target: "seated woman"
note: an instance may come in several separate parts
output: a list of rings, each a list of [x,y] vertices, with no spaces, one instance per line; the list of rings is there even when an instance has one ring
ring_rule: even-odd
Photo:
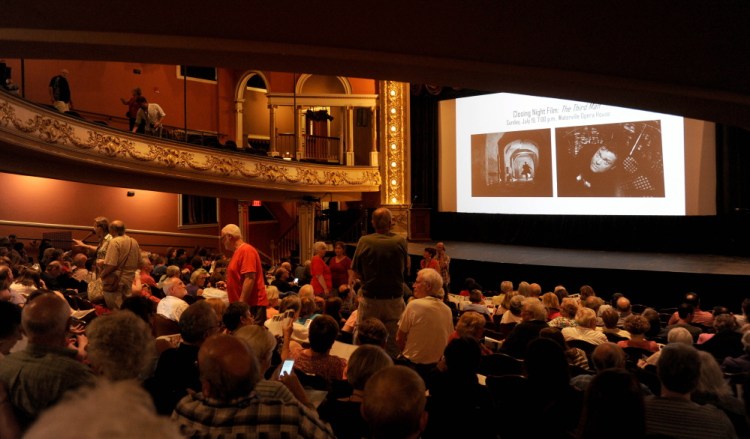
[[[475,312],[469,311],[462,314],[457,323],[455,330],[449,338],[449,342],[455,339],[463,337],[469,337],[474,339],[481,344],[480,345],[482,355],[489,355],[493,353],[491,350],[481,343],[483,336],[486,320],[483,316]]]
[[[630,334],[631,338],[628,340],[624,340],[617,343],[622,348],[633,347],[644,349],[653,352],[657,352],[659,348],[658,344],[653,341],[646,340],[645,335],[650,326],[647,320],[642,315],[631,315],[625,319],[624,324],[625,330]]]
[[[209,276],[208,272],[204,268],[199,268],[194,270],[190,276],[190,281],[188,285],[186,285],[187,293],[192,296],[197,296],[202,295],[203,289],[205,288],[207,280]]]
[[[278,308],[280,304],[279,295],[279,290],[274,286],[267,286],[266,289],[267,297],[268,301],[268,305],[266,309],[266,319],[269,319],[278,314],[279,312]]]
[[[523,321],[521,314],[523,307],[523,302],[526,297],[517,294],[512,296],[509,302],[508,307],[509,309],[503,315],[500,324],[519,323]]]
[[[343,327],[347,320],[343,318],[341,314],[341,309],[343,302],[339,297],[330,297],[326,299],[324,313],[326,315],[330,315],[339,325],[340,329]]]
[[[560,316],[558,296],[551,292],[547,292],[542,297],[542,302],[546,309],[548,313],[547,320],[549,321],[555,318]]]
[[[568,346],[559,328],[543,328],[540,332],[539,336],[542,338],[548,338],[556,342],[564,351],[566,359],[569,365],[579,367],[587,370],[590,369],[587,355],[584,351],[578,348],[572,348]]]
[[[281,356],[283,361],[290,358],[295,360],[295,368],[305,373],[320,376],[329,382],[343,379],[347,361],[339,357],[330,355],[330,351],[340,330],[338,324],[331,316],[321,315],[312,321],[309,328],[309,334],[310,348],[305,349],[298,343],[291,340],[293,329],[292,323],[284,327],[284,339]]]
[[[10,295],[10,301],[17,305],[24,305],[29,294],[38,289],[42,288],[41,275],[40,271],[29,267],[22,267],[18,277],[15,280],[9,287]]]
[[[576,299],[572,298],[564,298],[560,306],[560,315],[548,322],[548,326],[559,328],[573,327],[578,326],[574,319],[578,310],[578,305]]]
[[[319,406],[318,411],[320,418],[330,424],[337,438],[342,439],[358,439],[364,437],[370,437],[368,425],[362,417],[360,410],[363,399],[365,384],[374,373],[393,364],[392,359],[382,348],[370,345],[363,345],[356,349],[350,357],[347,368],[347,380],[353,388],[353,393],[348,397],[337,399],[327,399]]]

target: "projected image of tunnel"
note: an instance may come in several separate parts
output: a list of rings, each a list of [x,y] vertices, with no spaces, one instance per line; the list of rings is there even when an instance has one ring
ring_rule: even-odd
[[[539,197],[552,196],[551,157],[550,130],[535,130],[530,131],[478,134],[472,136],[472,197],[495,197],[499,196],[518,197]]]

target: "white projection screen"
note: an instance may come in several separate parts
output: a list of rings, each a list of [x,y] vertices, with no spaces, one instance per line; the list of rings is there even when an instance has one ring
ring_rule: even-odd
[[[715,126],[711,123],[651,112],[596,104],[514,94],[500,93],[440,102],[440,211],[474,213],[574,215],[716,215]]]

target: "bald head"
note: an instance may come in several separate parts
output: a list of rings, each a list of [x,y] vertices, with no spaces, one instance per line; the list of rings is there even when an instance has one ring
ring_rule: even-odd
[[[361,407],[362,414],[369,425],[374,438],[404,438],[414,436],[423,430],[426,424],[425,407],[426,402],[424,382],[414,370],[403,366],[390,366],[376,372],[366,383],[364,400]]]
[[[116,236],[123,236],[125,233],[125,223],[120,220],[113,220],[109,225],[109,231],[111,235]]]
[[[65,345],[65,341],[70,315],[70,309],[68,305],[65,301],[54,294],[43,294],[33,300],[24,307],[22,315],[22,327],[30,342],[36,344],[52,345],[56,346]]]
[[[236,337],[224,334],[220,334],[209,337],[202,345],[198,357],[198,364],[200,372],[203,393],[207,396],[221,400],[227,400],[248,395],[260,379],[260,373],[256,357],[247,343]]]
[[[376,232],[381,233],[387,232],[391,229],[392,215],[390,210],[384,207],[376,209],[373,213],[372,218],[372,224],[376,231]]]
[[[617,300],[616,304],[618,312],[622,313],[626,313],[630,312],[631,308],[631,302],[625,297],[621,297]]]

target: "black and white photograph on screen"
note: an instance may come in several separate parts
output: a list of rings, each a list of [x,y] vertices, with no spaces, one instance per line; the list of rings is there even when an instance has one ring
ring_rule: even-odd
[[[472,154],[472,197],[552,197],[551,148],[551,131],[547,129],[539,130],[477,134],[471,136]]]
[[[559,197],[664,197],[664,167],[662,149],[661,125],[659,120],[643,121],[558,128],[555,130],[557,165],[557,192]]]

